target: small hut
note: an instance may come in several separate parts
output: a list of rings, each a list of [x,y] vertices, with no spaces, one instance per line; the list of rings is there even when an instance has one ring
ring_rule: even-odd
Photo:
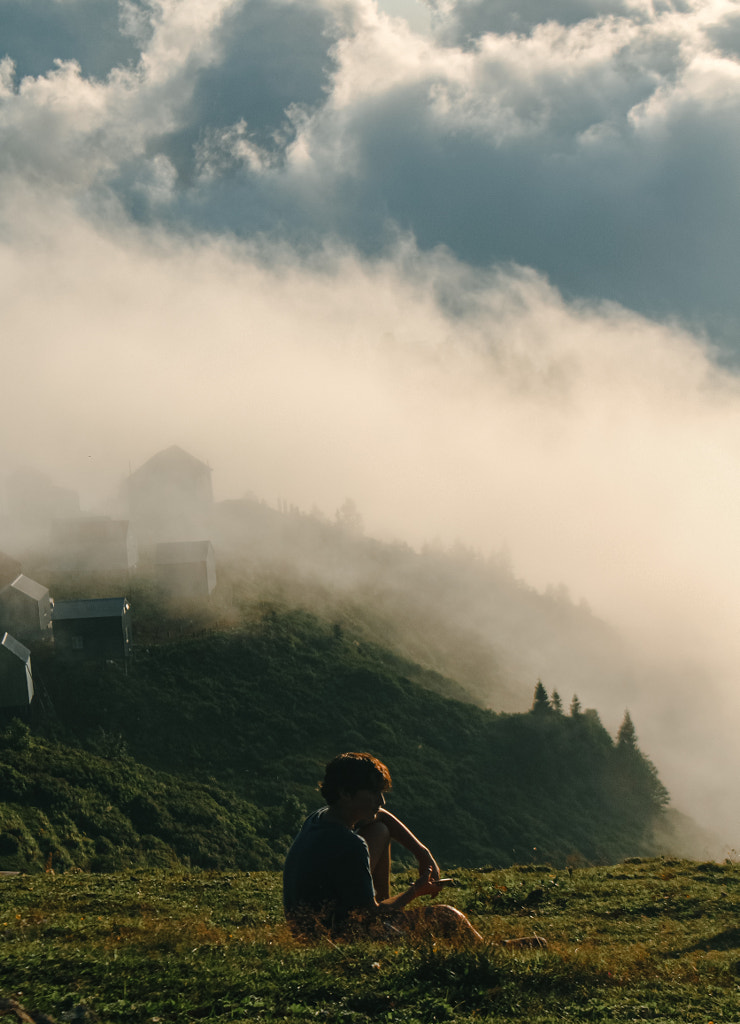
[[[0,709],[12,709],[29,708],[34,696],[34,689],[32,676],[30,651],[10,634],[6,632],[0,638]]]
[[[169,595],[172,599],[195,600],[208,598],[216,586],[216,569],[214,548],[209,540],[160,543],[155,548],[155,575],[158,583]]]
[[[56,601],[53,608],[52,619],[55,650],[62,654],[92,660],[126,660],[130,654],[131,642],[130,604],[125,597],[69,601]]]
[[[52,603],[48,588],[20,573],[15,580],[0,591],[0,632],[7,631],[21,641],[32,641],[46,638],[51,639],[51,615]]]

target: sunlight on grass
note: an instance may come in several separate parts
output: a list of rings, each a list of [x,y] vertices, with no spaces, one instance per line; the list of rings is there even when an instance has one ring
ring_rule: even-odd
[[[299,942],[281,920],[279,873],[133,871],[114,875],[19,876],[2,880],[3,911],[0,920],[0,995],[58,1019],[96,1019],[112,1024],[206,1020],[226,1024],[257,1021],[429,1024],[434,1021],[481,1022],[629,1021],[736,1022],[740,995],[740,867],[731,863],[706,869],[690,861],[667,864],[660,859],[566,872],[547,867],[457,872],[458,886],[444,897],[469,913],[486,938],[482,947],[471,948],[413,933],[388,940]],[[546,938],[546,946],[504,945],[502,940],[536,935]]]

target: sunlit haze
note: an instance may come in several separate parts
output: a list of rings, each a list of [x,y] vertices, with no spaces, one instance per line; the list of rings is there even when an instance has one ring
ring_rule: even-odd
[[[739,770],[740,430],[738,239],[740,232],[740,5],[734,0],[564,0],[546,5],[516,0],[91,0],[0,0],[0,275],[5,437],[1,476],[28,465],[79,491],[86,511],[106,511],[125,476],[159,449],[176,444],[212,465],[216,499],[245,495],[333,514],[348,496],[357,504],[368,534],[418,545],[462,542],[486,555],[506,552],[517,576],[539,590],[561,585],[622,634],[639,669],[623,688],[578,693],[614,734],[628,705],[641,742],[680,808],[740,848],[734,783]],[[523,679],[522,711],[537,680]]]

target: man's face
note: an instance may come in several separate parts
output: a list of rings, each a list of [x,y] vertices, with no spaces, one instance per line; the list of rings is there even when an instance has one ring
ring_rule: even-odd
[[[356,814],[356,821],[370,821],[374,820],[379,810],[385,806],[385,799],[382,790],[378,789],[377,790],[364,788],[356,791],[352,797],[354,814]]]

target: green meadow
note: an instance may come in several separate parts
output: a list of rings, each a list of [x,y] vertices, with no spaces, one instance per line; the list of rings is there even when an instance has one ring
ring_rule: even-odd
[[[469,914],[486,939],[483,947],[460,947],[424,936],[391,936],[386,940],[304,944],[291,937],[281,917],[279,872],[133,870],[107,874],[73,872],[0,877],[0,1005],[57,1020],[140,1024],[261,1021],[421,1024],[438,1021],[475,1022],[679,1022],[703,1024],[740,1021],[740,864],[633,858],[613,866],[555,868],[539,864],[453,871],[458,884],[444,896]],[[506,945],[504,940],[537,935],[546,939],[547,947]],[[413,875],[404,870],[394,875],[394,885],[404,887]]]

